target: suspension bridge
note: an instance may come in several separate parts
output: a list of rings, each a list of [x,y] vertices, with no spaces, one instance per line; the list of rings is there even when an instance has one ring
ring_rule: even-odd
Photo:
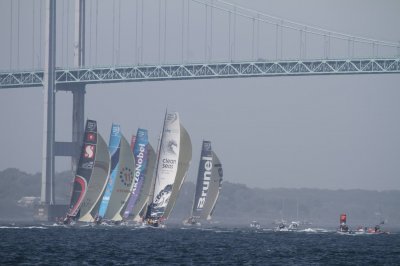
[[[3,39],[8,43],[9,67],[0,70],[0,89],[12,89],[32,87],[44,87],[43,157],[41,202],[45,205],[54,205],[54,156],[71,156],[75,169],[84,125],[85,88],[89,84],[175,80],[187,80],[221,78],[239,78],[252,77],[363,74],[387,74],[400,73],[400,43],[357,36],[299,23],[267,14],[222,0],[140,0],[130,1],[116,0],[104,2],[93,0],[58,1],[52,0],[32,0],[29,4],[11,0],[8,4],[1,4],[9,11],[8,38]],[[55,93],[61,90],[73,93],[72,142],[55,142]],[[31,42],[31,51],[21,49],[22,37]]]

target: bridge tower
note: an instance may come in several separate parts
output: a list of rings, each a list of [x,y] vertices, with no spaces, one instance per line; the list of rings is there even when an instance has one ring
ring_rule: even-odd
[[[78,162],[80,145],[82,138],[84,126],[84,112],[85,90],[85,84],[78,84],[59,86],[56,87],[55,79],[56,61],[56,0],[46,0],[46,19],[45,64],[43,84],[44,88],[43,145],[41,195],[41,205],[37,208],[34,219],[44,221],[49,221],[64,215],[67,207],[64,205],[57,205],[55,201],[55,156],[67,156],[71,157],[71,168],[75,173]],[[55,95],[57,90],[63,90],[72,92],[73,96],[72,133],[72,142],[55,142],[55,121],[56,99]],[[74,56],[74,66],[83,68],[85,60],[85,0],[75,0],[75,33]]]

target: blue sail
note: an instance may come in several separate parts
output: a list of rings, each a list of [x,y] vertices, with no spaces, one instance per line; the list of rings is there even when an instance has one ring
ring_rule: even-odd
[[[119,125],[113,124],[112,126],[109,143],[109,150],[111,157],[111,166],[110,177],[103,196],[99,209],[99,216],[102,217],[105,215],[113,189],[116,177],[118,173],[119,156],[121,136],[120,127]]]
[[[142,129],[138,128],[137,135],[133,150],[135,160],[134,183],[128,203],[126,209],[124,213],[124,218],[128,218],[132,211],[139,198],[140,193],[143,185],[146,171],[147,167],[148,153],[148,147],[149,143],[148,138],[148,134],[146,129]]]

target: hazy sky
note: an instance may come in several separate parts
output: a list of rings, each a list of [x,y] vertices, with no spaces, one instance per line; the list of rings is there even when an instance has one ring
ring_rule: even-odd
[[[225,181],[244,183],[251,187],[325,188],[336,189],[358,188],[363,189],[400,189],[400,74],[378,75],[311,76],[152,82],[94,85],[87,86],[85,117],[97,120],[101,134],[108,140],[111,122],[120,123],[124,134],[128,138],[139,127],[148,128],[153,147],[162,125],[165,108],[180,112],[181,120],[192,138],[193,156],[189,179],[194,181],[197,170],[202,139],[210,140],[224,167]],[[135,32],[136,1],[121,1],[121,13],[118,20],[119,2],[99,1],[97,35],[95,25],[96,1],[87,1],[87,65],[133,64],[137,62],[136,54],[143,49],[143,63],[164,62],[164,35],[158,31],[160,13],[163,28],[163,12],[158,12],[158,0],[146,0],[144,8],[143,47],[141,41],[140,25]],[[400,1],[344,1],[308,0],[300,1],[278,0],[271,1],[257,0],[248,1],[238,0],[232,2],[283,18],[342,32],[395,42],[400,40],[398,17],[400,13]],[[40,88],[0,90],[0,119],[1,129],[0,170],[13,166],[31,173],[41,171],[42,144],[43,93]],[[40,30],[39,23],[40,1],[13,1],[13,13],[9,1],[1,0],[0,8],[0,70],[37,68],[42,61],[39,47],[44,44],[38,37]],[[204,61],[204,7],[191,1],[189,39],[184,26],[183,55],[186,61]],[[73,18],[73,1],[58,1],[58,66],[72,66]],[[180,62],[182,54],[181,25],[181,1],[171,0],[168,4],[165,62]],[[57,92],[56,137],[58,141],[71,141],[71,93]],[[228,16],[214,10],[213,25],[213,58],[218,61],[227,61]],[[251,57],[251,22],[237,18],[236,59],[247,59]],[[275,59],[275,30],[261,25],[257,58]],[[298,33],[285,32],[283,57],[298,58]],[[320,57],[323,46],[318,40],[312,40],[307,41],[307,58]],[[57,171],[69,170],[69,159],[56,158]],[[332,55],[346,56],[341,46],[332,44]],[[21,3],[19,33],[18,38],[17,3]],[[359,51],[363,52],[368,48],[360,47]],[[114,21],[112,14],[114,9],[116,15]],[[112,46],[116,52],[112,56]],[[66,23],[68,14],[70,23]]]

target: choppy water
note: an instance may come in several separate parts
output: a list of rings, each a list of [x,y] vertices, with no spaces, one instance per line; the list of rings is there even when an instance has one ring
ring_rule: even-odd
[[[275,232],[268,230],[252,230],[245,228],[237,228],[229,229],[223,228],[201,229],[167,228],[160,229],[148,228],[116,227],[90,227],[30,226],[17,226],[0,226],[0,265],[33,264],[60,265],[97,265],[101,264],[112,265],[219,265],[223,264],[228,265],[400,265],[400,234],[394,233],[387,235],[363,235],[353,236],[339,235],[334,232],[321,230],[317,232],[313,229],[306,232]]]

